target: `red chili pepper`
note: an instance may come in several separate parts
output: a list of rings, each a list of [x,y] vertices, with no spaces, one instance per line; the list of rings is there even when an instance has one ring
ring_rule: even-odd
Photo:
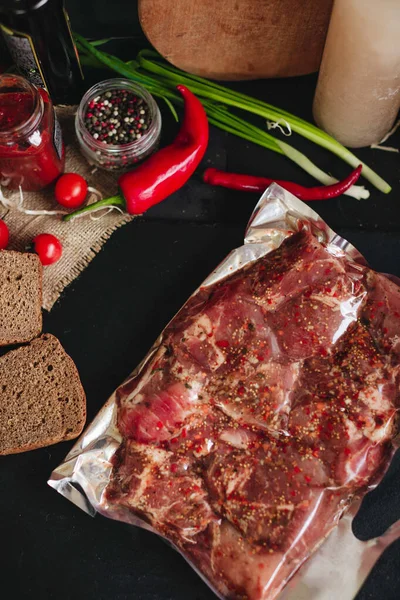
[[[6,248],[8,244],[9,240],[9,231],[8,227],[4,221],[0,219],[0,250],[2,250]]]
[[[310,201],[315,200],[322,200],[336,197],[342,194],[346,191],[359,179],[362,169],[362,165],[359,165],[350,175],[341,181],[331,185],[308,188],[292,182],[281,180],[240,174],[230,173],[211,168],[206,169],[203,175],[204,182],[214,185],[236,190],[262,193],[271,183],[276,183],[302,200]]]
[[[121,193],[111,198],[103,199],[65,216],[63,220],[69,220],[77,215],[108,206],[120,206],[130,214],[135,215],[141,214],[151,207],[160,202],[182,187],[195,171],[204,155],[208,142],[208,123],[205,111],[199,99],[183,85],[178,85],[177,88],[184,98],[184,116],[180,130],[173,143],[158,151],[133,170],[120,176],[118,183]]]

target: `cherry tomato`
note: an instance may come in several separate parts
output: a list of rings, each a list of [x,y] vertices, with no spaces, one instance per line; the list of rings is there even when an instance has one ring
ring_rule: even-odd
[[[61,258],[62,252],[62,247],[61,243],[58,238],[51,234],[43,233],[36,236],[33,240],[33,246],[34,250],[38,255],[43,265],[46,266],[52,264],[56,262]]]
[[[78,174],[74,173],[64,173],[58,180],[55,187],[55,198],[59,204],[67,208],[78,208],[83,204],[86,198],[88,190],[88,185],[84,178]]]
[[[8,228],[6,224],[3,220],[0,220],[0,249],[4,249],[7,247],[9,240],[9,232]]]

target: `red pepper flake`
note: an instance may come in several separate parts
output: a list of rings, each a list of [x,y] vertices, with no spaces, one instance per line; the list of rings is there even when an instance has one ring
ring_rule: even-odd
[[[181,433],[181,437],[184,438],[188,437],[187,436],[187,432],[186,429],[183,429]]]
[[[312,479],[311,478],[309,475],[304,475],[304,478],[307,483],[310,483]]]
[[[347,456],[350,456],[351,455],[351,451],[350,448],[346,447],[344,450],[344,454]]]
[[[383,301],[379,301],[377,304],[378,307],[382,307],[384,306],[384,302]]]
[[[263,361],[264,359],[264,355],[260,354],[258,354],[256,358],[260,361]]]
[[[156,427],[158,429],[162,429],[164,426],[164,424],[160,421],[158,421]]]
[[[333,290],[329,287],[326,287],[325,290],[327,293],[331,293],[332,291]]]
[[[317,458],[319,457],[319,451],[318,449],[314,449],[312,452],[312,455]]]
[[[170,467],[170,470],[172,473],[176,473],[178,469],[178,465],[176,463],[172,463]]]
[[[268,298],[267,301],[268,304],[272,304],[273,300],[272,302],[272,299]]]
[[[220,348],[228,348],[229,346],[229,342],[226,340],[218,340],[217,342],[216,340],[216,345]]]
[[[243,396],[244,392],[245,394],[245,390],[244,386],[240,386],[237,391],[237,392],[239,396]]]
[[[290,493],[290,494],[293,498],[296,494],[296,491],[295,490],[291,490]]]
[[[298,473],[302,472],[301,471],[300,467],[296,465],[293,470],[294,470],[294,473],[298,474]]]
[[[177,370],[179,374],[182,373],[183,369],[181,365]]]

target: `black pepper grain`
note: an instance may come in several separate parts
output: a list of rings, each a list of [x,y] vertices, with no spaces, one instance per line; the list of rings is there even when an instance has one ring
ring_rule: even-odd
[[[106,144],[121,145],[131,143],[140,139],[151,124],[151,117],[149,108],[146,102],[129,90],[121,89],[117,89],[100,94],[88,103],[84,117],[84,123],[87,130],[93,138]]]

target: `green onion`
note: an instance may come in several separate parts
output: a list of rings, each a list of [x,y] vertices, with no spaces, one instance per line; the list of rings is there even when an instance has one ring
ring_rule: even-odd
[[[354,168],[361,164],[363,165],[362,175],[372,183],[376,188],[385,193],[389,193],[391,189],[388,183],[346,148],[329,135],[310,123],[276,107],[202,78],[195,76],[189,75],[169,65],[158,60],[149,60],[146,56],[159,58],[158,54],[150,50],[142,50],[137,57],[138,64],[146,70],[160,76],[169,81],[172,86],[182,83],[188,86],[196,95],[220,102],[235,107],[271,120],[277,121],[283,119],[289,123],[291,129],[315,143],[329,150],[344,160]]]
[[[209,118],[210,123],[224,130],[271,150],[284,155],[306,171],[319,181],[325,185],[329,185],[337,182],[338,180],[330,176],[318,167],[307,157],[299,151],[288,144],[275,138],[263,130],[234,115],[230,114],[224,107],[223,112],[217,106],[204,103],[205,108]],[[365,199],[369,197],[369,191],[362,186],[352,186],[348,191],[348,195],[358,199]]]
[[[211,124],[223,130],[273,151],[284,155],[295,163],[320,182],[327,185],[337,181],[318,167],[303,154],[286,142],[276,138],[266,131],[231,112],[228,107],[241,110],[275,121],[284,120],[290,125],[291,129],[333,152],[354,167],[363,164],[362,174],[381,191],[388,193],[391,188],[381,177],[330,136],[313,125],[287,112],[266,103],[197,76],[188,74],[164,62],[160,62],[160,57],[156,52],[149,50],[142,50],[135,60],[125,62],[98,49],[95,44],[89,42],[81,36],[76,35],[78,49],[85,57],[95,59],[95,64],[101,64],[142,85],[153,95],[164,99],[176,119],[176,113],[172,104],[182,104],[182,99],[175,89],[177,84],[184,84],[201,99]],[[351,187],[345,194],[358,199],[369,197],[369,192],[364,187],[357,185]]]

